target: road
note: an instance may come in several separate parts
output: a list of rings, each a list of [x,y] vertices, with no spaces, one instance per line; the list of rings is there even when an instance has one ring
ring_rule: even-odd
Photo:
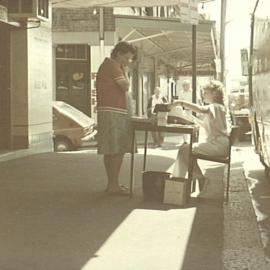
[[[254,208],[257,218],[258,226],[261,236],[263,246],[267,260],[270,261],[270,198],[270,180],[265,178],[264,170],[264,166],[260,163],[258,155],[254,151],[253,147],[250,143],[244,142],[240,143],[241,147],[241,155],[243,155],[244,167],[246,177],[249,188],[251,195]]]

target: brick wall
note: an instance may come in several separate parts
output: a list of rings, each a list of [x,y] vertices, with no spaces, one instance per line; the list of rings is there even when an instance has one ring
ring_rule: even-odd
[[[52,31],[57,32],[84,32],[99,31],[99,8],[95,9],[97,13],[94,16],[94,8],[75,8],[71,9],[65,8],[54,8],[52,14]],[[104,8],[104,31],[115,31],[115,21],[112,8]]]

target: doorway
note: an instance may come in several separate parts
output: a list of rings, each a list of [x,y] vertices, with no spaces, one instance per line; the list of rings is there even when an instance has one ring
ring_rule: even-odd
[[[0,61],[0,150],[11,149],[11,130],[10,107],[10,26],[4,23],[0,23],[0,56],[1,54]]]
[[[56,100],[60,100],[66,102],[71,105],[90,116],[91,112],[91,107],[89,92],[89,81],[90,71],[89,46],[85,45],[58,45],[56,52]]]

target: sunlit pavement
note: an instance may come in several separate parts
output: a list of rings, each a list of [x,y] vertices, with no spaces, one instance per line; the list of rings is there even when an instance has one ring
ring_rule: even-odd
[[[105,195],[106,178],[101,156],[97,155],[94,149],[63,153],[46,153],[0,162],[0,212],[1,216],[0,225],[1,252],[0,269],[29,270],[105,270],[109,269],[126,270],[159,270],[203,269],[207,270],[230,269],[266,269],[262,246],[260,240],[255,216],[245,180],[241,158],[242,151],[240,147],[234,149],[230,201],[228,205],[223,205],[223,190],[222,179],[224,167],[216,164],[202,163],[210,180],[208,199],[197,199],[195,193],[188,204],[183,207],[168,205],[157,202],[144,202],[141,187],[142,150],[141,148],[135,158],[135,193],[133,198],[111,196]],[[172,166],[177,152],[177,145],[168,139],[161,149],[149,149],[148,155],[147,169],[166,171]],[[120,177],[121,183],[129,185],[130,156],[126,155]]]

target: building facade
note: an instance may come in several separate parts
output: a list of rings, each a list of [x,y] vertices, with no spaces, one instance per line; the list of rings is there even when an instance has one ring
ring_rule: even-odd
[[[0,0],[0,151],[25,150],[29,152],[53,151],[52,100],[63,100],[76,107],[90,116],[95,118],[96,106],[96,98],[95,79],[98,68],[106,56],[109,56],[112,48],[120,40],[125,40],[135,44],[138,49],[138,60],[130,67],[131,92],[136,115],[144,115],[146,111],[147,100],[156,85],[162,86],[162,91],[170,100],[173,96],[177,96],[177,85],[182,76],[191,76],[191,25],[183,24],[179,21],[177,8],[171,7],[137,8],[96,8],[92,7],[82,8],[51,8],[49,0],[16,1]],[[212,63],[215,57],[215,48],[213,32],[213,22],[202,21],[198,26],[198,43],[202,44],[198,49],[198,73],[208,76],[214,74]]]
[[[1,114],[0,121],[0,138],[0,151],[25,149],[39,152],[52,150],[52,73],[52,47],[51,22],[49,19],[50,8],[47,2],[45,13],[43,19],[37,19],[37,15],[41,14],[39,9],[34,10],[32,6],[26,6],[23,10],[20,1],[0,1],[1,14],[0,23],[0,51],[1,55],[0,60],[0,110]],[[23,12],[27,12],[27,17],[24,16]],[[29,16],[34,16],[30,20]],[[33,12],[37,14],[29,14]]]

